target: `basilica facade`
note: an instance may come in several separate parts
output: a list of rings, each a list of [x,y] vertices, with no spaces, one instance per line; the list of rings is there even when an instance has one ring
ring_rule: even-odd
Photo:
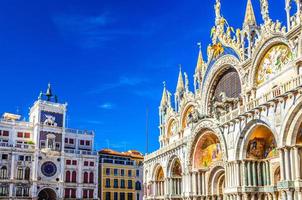
[[[173,103],[172,96],[165,84],[159,109],[160,122],[159,127],[160,133],[159,137],[160,149],[145,156],[144,167],[144,175],[145,199],[154,199],[239,200],[243,199],[262,200],[302,200],[302,64],[302,0],[285,0],[284,6],[287,20],[285,24],[271,19],[269,11],[269,4],[267,0],[260,0],[261,22],[256,22],[254,10],[251,0],[247,0],[247,6],[242,28],[235,30],[221,14],[221,0],[216,0],[215,7],[215,24],[211,31],[212,42],[207,49],[207,59],[204,59],[200,49],[194,76],[194,90],[190,91],[188,75],[180,70]]]

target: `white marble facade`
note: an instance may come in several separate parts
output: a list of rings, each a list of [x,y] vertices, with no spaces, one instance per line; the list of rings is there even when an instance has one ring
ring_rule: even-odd
[[[194,77],[194,90],[190,91],[188,76],[184,73],[185,81],[180,70],[175,96],[175,103],[171,103],[171,94],[165,85],[159,111],[160,122],[159,149],[145,156],[144,169],[144,175],[145,199],[175,199],[218,200],[222,199],[233,200],[249,199],[256,200],[286,199],[291,200],[302,200],[302,74],[302,4],[300,0],[294,1],[286,0],[284,5],[286,8],[287,22],[284,26],[278,21],[273,21],[269,15],[269,5],[267,0],[260,0],[262,22],[257,24],[251,0],[247,0],[247,9],[242,29],[234,30],[221,15],[221,5],[220,0],[216,0],[215,6],[216,20],[211,32],[212,42],[208,47],[206,62],[200,50]]]
[[[31,108],[28,121],[22,120],[19,115],[5,113],[0,121],[0,199],[10,199],[19,200],[23,199],[48,200],[79,199],[97,199],[98,189],[97,185],[98,173],[98,158],[94,148],[94,132],[90,131],[78,130],[66,128],[66,116],[67,104],[62,104],[57,102],[57,97],[52,95],[50,85],[47,92],[41,95]]]

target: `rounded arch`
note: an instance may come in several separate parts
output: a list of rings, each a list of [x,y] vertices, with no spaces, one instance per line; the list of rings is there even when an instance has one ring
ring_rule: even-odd
[[[163,165],[157,164],[156,164],[153,170],[152,177],[153,180],[156,181],[163,181],[166,176],[165,175],[164,170],[162,166]]]
[[[193,110],[196,109],[197,106],[196,103],[192,102],[190,102],[186,104],[183,108],[180,115],[181,117],[181,129],[183,129],[187,127],[188,119],[190,116],[191,115],[192,115]]]
[[[280,130],[281,136],[280,147],[287,146],[285,145],[290,146],[295,145],[297,140],[298,135],[302,122],[302,112],[301,108],[302,104],[302,95],[295,100],[297,102],[294,104],[288,109],[287,114],[283,120],[284,122],[281,128],[281,132]]]
[[[224,194],[225,182],[225,170],[223,166],[222,165],[218,165],[214,167],[213,167],[211,171],[210,172],[208,179],[208,190],[210,195],[215,195],[220,196]]]
[[[166,172],[167,176],[168,177],[172,177],[173,175],[173,168],[177,162],[178,165],[179,164],[181,170],[182,172],[183,167],[182,160],[176,155],[174,155],[169,159]]]
[[[188,158],[187,163],[189,163],[189,168],[192,168],[193,166],[194,154],[198,141],[203,134],[208,131],[212,132],[215,136],[216,135],[219,141],[221,146],[222,156],[222,160],[225,161],[228,159],[228,154],[227,149],[226,142],[221,130],[217,125],[218,123],[216,120],[212,119],[205,119],[201,121],[194,127],[193,131],[193,136],[191,137],[191,141],[189,141],[188,148],[189,156],[186,158]]]
[[[173,117],[171,117],[168,121],[167,125],[166,126],[166,137],[169,138],[174,135],[177,134],[179,126],[179,124],[177,118]]]
[[[274,129],[266,122],[262,120],[251,120],[245,127],[241,133],[238,140],[237,139],[236,148],[236,153],[235,155],[236,159],[245,159],[249,156],[252,156],[248,154],[248,147],[252,147],[251,148],[255,147],[259,144],[260,147],[263,148],[264,152],[260,151],[256,152],[256,154],[252,154],[255,156],[262,153],[264,157],[268,156],[270,152],[266,152],[271,148],[272,148],[276,149],[278,145],[277,143],[278,139],[278,135]],[[253,141],[255,145],[251,146]],[[274,143],[274,146],[269,146]],[[263,139],[264,141],[259,141]],[[259,159],[261,156],[259,155]]]
[[[240,69],[239,62],[238,58],[232,55],[224,55],[215,62],[211,70],[207,76],[206,79],[205,83],[203,87],[205,91],[205,96],[204,94],[203,100],[205,103],[205,108],[209,108],[211,103],[211,98],[213,94],[214,90],[213,87],[215,87],[220,78],[224,75],[224,73],[231,69],[238,74],[238,78],[240,83],[240,87],[242,90],[242,79],[243,75],[241,73],[242,70]],[[209,110],[205,109],[206,113],[208,114]]]
[[[38,193],[38,200],[56,200],[58,195],[57,194],[55,190],[51,188],[42,188]]]
[[[283,35],[277,35],[279,36],[274,36],[269,39],[266,39],[264,44],[259,45],[256,49],[254,53],[254,55],[257,55],[253,61],[252,62],[252,70],[249,77],[249,82],[252,84],[250,85],[255,87],[258,85],[257,81],[257,77],[259,66],[265,55],[270,49],[279,44],[281,44],[286,45],[290,50],[290,45],[287,39],[282,36]]]

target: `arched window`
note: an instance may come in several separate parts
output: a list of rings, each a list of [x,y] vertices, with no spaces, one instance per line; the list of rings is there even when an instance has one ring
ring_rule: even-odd
[[[66,171],[65,181],[68,182],[70,182],[70,171]]]
[[[90,179],[90,183],[94,183],[94,176],[93,172],[90,172],[89,179]]]
[[[23,178],[23,168],[19,167],[17,170],[17,178],[18,180],[22,180]]]
[[[72,182],[75,183],[76,183],[76,175],[77,177],[76,171],[73,171],[72,174]]]
[[[83,182],[86,183],[88,183],[88,172],[84,172],[84,178]]]
[[[141,190],[141,184],[138,180],[135,184],[135,189],[137,190]]]
[[[0,170],[0,179],[8,179],[8,174],[7,167],[6,166],[2,166]]]
[[[25,175],[24,179],[26,180],[30,180],[30,169],[28,166],[25,170]]]

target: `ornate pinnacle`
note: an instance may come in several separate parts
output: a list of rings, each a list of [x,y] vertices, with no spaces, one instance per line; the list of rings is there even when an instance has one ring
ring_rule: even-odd
[[[243,27],[250,26],[255,26],[257,24],[256,21],[256,20],[253,7],[251,0],[248,0],[247,3],[246,11],[245,15],[244,24],[243,22]]]

